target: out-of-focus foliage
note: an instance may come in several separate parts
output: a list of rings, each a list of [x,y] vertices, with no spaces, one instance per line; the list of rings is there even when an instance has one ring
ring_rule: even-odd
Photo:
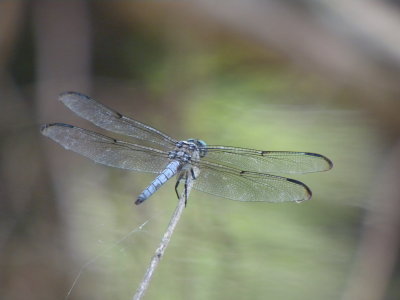
[[[313,200],[299,204],[279,204],[234,202],[193,191],[182,219],[146,296],[150,299],[336,299],[346,296],[356,260],[365,213],[370,209],[378,177],[393,139],[373,110],[362,102],[364,96],[356,84],[334,81],[308,62],[294,63],[288,50],[282,52],[272,41],[269,47],[234,27],[220,24],[209,15],[188,5],[159,4],[99,3],[68,7],[68,12],[81,9],[89,24],[92,69],[86,79],[91,85],[91,95],[104,104],[180,139],[195,137],[210,143],[269,150],[290,150],[322,153],[332,159],[334,167],[330,172],[293,177],[306,183],[313,191]],[[42,170],[43,179],[28,185],[15,179],[6,186],[3,214],[17,225],[4,224],[1,261],[7,282],[0,286],[0,294],[5,297],[27,295],[32,299],[64,298],[79,272],[79,277],[71,292],[70,299],[129,299],[137,287],[177,202],[172,181],[139,207],[132,203],[154,176],[113,169],[98,165],[47,141],[38,134],[36,115],[40,122],[67,121],[93,130],[93,126],[76,118],[54,99],[34,103],[28,100],[47,84],[55,91],[80,89],[59,74],[47,74],[53,81],[48,83],[40,77],[41,60],[36,59],[44,35],[65,31],[64,42],[69,33],[57,24],[56,15],[48,16],[50,33],[37,25],[39,16],[46,16],[39,4],[29,4],[33,11],[15,22],[23,24],[6,68],[0,88],[8,95],[21,94],[28,120],[19,120],[19,130],[10,133],[9,123],[2,128],[2,161],[18,161],[15,154],[30,158],[37,163],[30,170]],[[41,292],[15,291],[19,278],[24,285],[29,285],[29,279],[20,279],[23,274],[41,278]],[[2,167],[2,178],[16,178],[27,166],[18,165]],[[38,256],[43,261],[50,256],[50,269],[63,275],[52,278],[50,270],[44,271],[33,263]],[[26,134],[43,143],[39,151],[30,151],[30,143],[16,137]],[[390,297],[400,293],[395,283],[385,292]],[[24,205],[14,203],[26,194],[31,195]],[[70,67],[57,60],[60,70]],[[394,275],[388,282],[395,282],[399,279]],[[27,83],[32,73],[36,80]],[[19,109],[11,106],[16,117]],[[39,225],[27,230],[32,222]],[[64,53],[70,60],[74,53]],[[49,207],[39,204],[47,202],[53,204]],[[42,228],[54,228],[50,233]],[[13,204],[15,217],[11,216]]]

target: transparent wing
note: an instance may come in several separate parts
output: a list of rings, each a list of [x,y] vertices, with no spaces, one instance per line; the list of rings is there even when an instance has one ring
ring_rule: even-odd
[[[67,107],[79,116],[91,122],[97,126],[110,131],[154,143],[165,147],[169,149],[175,146],[176,141],[167,135],[147,125],[141,123],[135,120],[125,116],[107,107],[87,96],[76,92],[66,92],[59,95],[59,100],[64,103]]]
[[[221,163],[230,167],[262,173],[285,173],[290,174],[326,171],[332,168],[332,162],[326,157],[322,155],[314,153],[304,152],[274,151],[264,151],[242,148],[219,146],[207,146],[206,155],[202,160],[208,161],[212,163]]]
[[[119,168],[154,173],[160,173],[165,167],[169,161],[167,153],[159,150],[139,145],[123,142],[94,132],[70,125],[61,123],[44,124],[41,129],[42,134],[52,139],[67,149],[80,154],[98,163]]]
[[[247,172],[203,162],[199,162],[200,173],[194,181],[193,187],[198,190],[204,192],[217,196],[240,201],[253,201],[276,202],[288,202],[292,201],[299,202],[309,200],[312,195],[311,191],[306,185],[299,181],[292,179],[272,175],[253,172]]]

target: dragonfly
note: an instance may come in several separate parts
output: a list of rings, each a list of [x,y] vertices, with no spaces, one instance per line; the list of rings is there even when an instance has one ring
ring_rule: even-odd
[[[141,204],[152,195],[171,178],[177,176],[175,190],[179,198],[178,187],[180,183],[184,183],[185,205],[187,201],[187,187],[190,180],[194,189],[216,196],[233,200],[244,201],[285,202],[300,202],[311,199],[312,193],[308,186],[297,180],[276,175],[276,173],[293,174],[299,174],[326,171],[333,167],[332,161],[323,155],[309,152],[275,151],[269,151],[214,145],[208,145],[200,139],[177,140],[150,126],[123,115],[109,108],[86,95],[76,92],[63,92],[58,99],[77,115],[108,131],[127,137],[130,141],[124,141],[71,125],[62,123],[49,123],[41,126],[41,133],[58,143],[66,149],[71,150],[103,165],[124,169],[157,174],[156,178],[143,191],[136,199],[135,204]]]

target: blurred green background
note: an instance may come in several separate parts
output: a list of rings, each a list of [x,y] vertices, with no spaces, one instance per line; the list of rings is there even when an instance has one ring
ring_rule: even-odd
[[[132,203],[155,176],[104,167],[66,150],[39,134],[39,123],[64,122],[105,133],[75,115],[57,101],[58,94],[69,90],[83,92],[120,112],[163,131],[177,139],[200,138],[209,143],[268,150],[306,151],[324,154],[334,162],[334,168],[330,172],[295,176],[313,189],[313,199],[300,204],[280,204],[236,202],[193,191],[178,227],[144,299],[374,299],[400,299],[399,245],[400,191],[399,97],[400,93],[400,9],[396,1],[380,2],[338,1],[330,2],[301,0],[296,3],[289,1],[215,3],[99,1],[1,1],[0,6],[0,278],[0,299],[64,299],[73,286],[68,299],[131,299],[177,204],[173,179],[141,206]]]

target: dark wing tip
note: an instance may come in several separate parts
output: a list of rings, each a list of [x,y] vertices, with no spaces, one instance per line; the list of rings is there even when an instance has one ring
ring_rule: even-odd
[[[40,127],[40,131],[44,134],[45,131],[51,127],[56,126],[66,127],[70,128],[74,128],[75,126],[63,123],[48,123],[46,124],[42,124]]]
[[[305,192],[305,198],[303,199],[298,199],[294,201],[299,202],[300,202],[304,201],[309,200],[312,198],[312,192],[310,188],[302,182],[294,179],[288,178],[285,179],[288,181],[294,183],[298,185],[300,185],[304,188]]]
[[[321,171],[327,171],[333,168],[333,163],[330,159],[323,155],[315,153],[305,152],[306,155],[317,157],[323,159],[326,163],[327,164],[327,168],[324,170]]]
[[[89,99],[90,98],[86,95],[78,92],[72,91],[65,91],[67,92],[63,92],[58,96],[59,101],[63,102],[67,99],[72,96],[75,96],[87,98]]]
[[[47,128],[51,126],[51,124],[41,124],[40,127],[40,131],[43,133]]]

